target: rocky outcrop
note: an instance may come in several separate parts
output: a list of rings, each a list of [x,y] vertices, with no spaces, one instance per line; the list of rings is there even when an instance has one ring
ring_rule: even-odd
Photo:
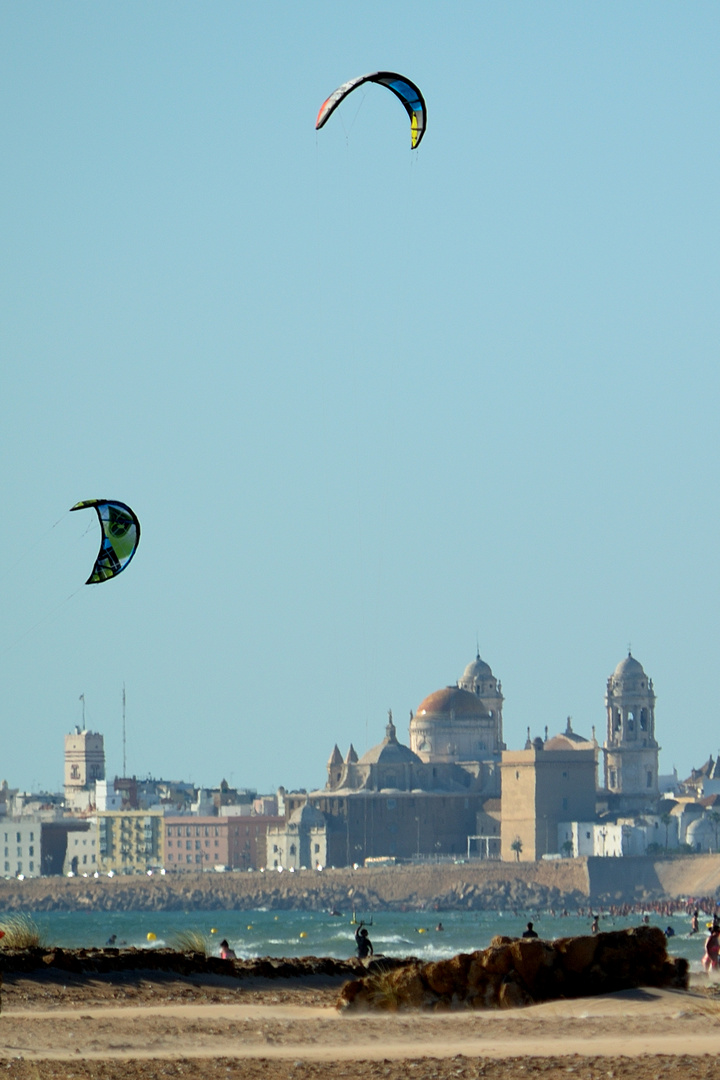
[[[337,1006],[347,1009],[384,1009],[513,1008],[558,998],[583,997],[643,986],[688,988],[688,962],[683,959],[670,959],[667,954],[665,936],[659,928],[642,925],[636,929],[552,941],[496,937],[487,949],[431,963],[412,961],[391,970],[379,970],[344,985]]]
[[[166,948],[148,949],[125,948],[81,949],[43,948],[14,949],[0,948],[0,975],[5,976],[36,973],[70,973],[81,978],[90,978],[137,974],[147,977],[160,973],[181,976],[224,976],[241,981],[322,979],[328,981],[356,978],[374,967],[366,968],[357,958],[344,961],[326,957],[280,958],[267,957],[248,960],[226,960],[196,952],[182,952]],[[408,960],[387,960],[385,970],[407,964]]]

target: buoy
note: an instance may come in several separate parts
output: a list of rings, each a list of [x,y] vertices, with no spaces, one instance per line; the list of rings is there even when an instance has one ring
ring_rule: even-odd
[[[418,928],[418,933],[423,934],[426,932],[425,928]]]
[[[307,936],[307,932],[303,931],[299,934],[300,938],[306,938]]]
[[[215,934],[218,932],[217,929],[218,928],[213,927],[210,931],[211,934]]]
[[[278,921],[279,917],[280,916],[276,915],[274,917],[274,921]]]
[[[252,924],[250,924],[247,926],[247,930],[252,930],[253,928]]]
[[[146,936],[148,942],[152,942],[157,940],[157,938],[156,934],[152,932],[148,932]]]

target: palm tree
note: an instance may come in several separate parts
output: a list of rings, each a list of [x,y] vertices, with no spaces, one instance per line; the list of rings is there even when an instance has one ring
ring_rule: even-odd
[[[523,845],[521,839],[517,835],[510,845],[511,849],[515,852],[517,861],[521,860],[520,859],[520,854],[523,849]]]

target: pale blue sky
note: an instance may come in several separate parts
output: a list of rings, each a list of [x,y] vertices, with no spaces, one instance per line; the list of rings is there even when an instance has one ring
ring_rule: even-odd
[[[604,684],[629,644],[655,683],[662,770],[685,773],[717,749],[718,563],[719,113],[720,7],[715,3],[310,3],[0,3],[0,97],[2,112],[0,325],[4,527],[0,539],[0,677],[4,716],[2,775],[14,786],[60,786],[63,736],[79,719],[84,692],[88,725],[105,733],[109,774],[121,771],[121,688],[127,685],[128,769],[134,773],[258,787],[320,786],[333,743],[362,751],[382,738],[389,706],[406,741],[408,716],[426,694],[456,680],[478,647],[504,685],[506,743],[522,746],[527,727],[604,732]],[[95,513],[66,514],[76,500],[119,498],[135,508],[144,529],[137,557],[117,581],[84,588],[99,541]],[[429,116],[426,138],[413,154],[407,115],[391,94],[375,86],[356,92],[317,134],[316,110],[338,83],[379,67],[403,72],[423,87]]]

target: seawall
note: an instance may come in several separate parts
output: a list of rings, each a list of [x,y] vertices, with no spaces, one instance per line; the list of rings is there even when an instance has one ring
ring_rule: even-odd
[[[584,902],[589,890],[586,859],[537,863],[472,863],[457,865],[402,866],[365,869],[327,869],[322,872],[170,874],[152,877],[46,878],[0,881],[0,912],[64,910],[218,910],[285,909],[361,911],[394,910],[482,910],[547,907]]]
[[[698,855],[656,860],[652,858],[593,858],[563,859],[528,863],[472,862],[458,865],[440,864],[297,872],[173,874],[149,877],[51,878],[0,881],[0,912],[66,910],[120,911],[125,910],[248,910],[262,908],[281,910],[332,910],[367,912],[382,910],[503,910],[586,906],[590,900],[609,903],[714,896],[720,891],[720,855]]]

